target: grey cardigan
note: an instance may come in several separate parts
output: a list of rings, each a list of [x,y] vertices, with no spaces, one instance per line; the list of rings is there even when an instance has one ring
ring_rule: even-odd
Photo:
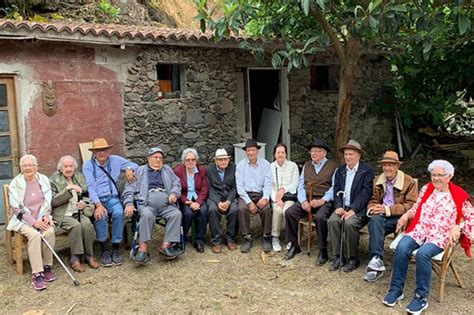
[[[133,204],[134,198],[137,199],[139,206],[148,206],[148,164],[139,167],[134,173],[136,180],[131,183],[126,183],[124,191],[122,195],[122,201],[126,206]],[[163,181],[165,186],[165,191],[168,195],[173,194],[178,198],[181,194],[181,184],[179,179],[168,165],[164,165],[161,169]]]

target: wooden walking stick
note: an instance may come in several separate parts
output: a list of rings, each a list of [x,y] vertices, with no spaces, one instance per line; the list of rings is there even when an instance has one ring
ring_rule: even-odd
[[[307,217],[308,219],[307,223],[308,222],[307,251],[307,255],[311,257],[311,246],[312,228],[312,224],[313,220],[312,209],[310,205],[310,210]],[[306,187],[306,194],[308,202],[312,201],[314,187],[316,184],[315,180],[314,182],[309,182]]]

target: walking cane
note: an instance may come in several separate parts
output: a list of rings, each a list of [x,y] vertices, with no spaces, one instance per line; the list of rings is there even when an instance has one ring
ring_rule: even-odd
[[[83,193],[79,192],[77,194],[77,203],[81,202],[82,200],[82,194]],[[82,209],[77,209],[78,211],[78,219],[77,219],[79,223],[81,223],[81,219]]]
[[[308,222],[307,249],[307,255],[311,257],[311,248],[312,228],[312,224],[313,220],[312,209],[310,205],[310,210],[307,217]],[[306,192],[307,198],[310,202],[313,196],[313,188],[316,183],[317,182],[309,182],[307,186],[307,190]]]
[[[345,219],[343,218],[341,218],[341,222],[340,241],[340,250],[339,254],[340,262],[338,267],[339,271],[340,273],[342,269],[343,256],[344,252],[344,244],[345,224]],[[341,196],[343,208],[344,208],[344,198],[346,194],[344,191],[339,191],[338,193],[337,191],[337,196]]]
[[[40,230],[37,229],[40,236],[42,240],[46,245],[60,264],[64,269],[72,280],[75,286],[79,286],[80,284],[80,282],[74,277],[66,266],[57,254],[49,243],[45,238]],[[17,216],[18,219],[23,222],[22,219],[23,213],[25,212],[20,212]]]

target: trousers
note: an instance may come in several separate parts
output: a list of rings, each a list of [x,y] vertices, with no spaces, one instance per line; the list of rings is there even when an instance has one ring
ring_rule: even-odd
[[[36,273],[43,272],[43,266],[52,266],[53,262],[53,254],[47,246],[42,240],[40,234],[36,229],[25,224],[23,224],[20,229],[19,232],[27,238],[28,240],[27,250],[30,263],[32,269],[32,273]],[[46,231],[42,231],[44,237],[49,244],[50,244],[53,249],[55,245],[55,234],[54,229],[51,225]]]

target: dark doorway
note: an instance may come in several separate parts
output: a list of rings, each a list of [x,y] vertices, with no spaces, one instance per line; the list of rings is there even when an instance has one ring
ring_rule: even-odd
[[[279,91],[280,87],[279,76],[280,70],[272,70],[262,69],[264,70],[249,69],[249,79],[250,101],[252,132],[252,138],[257,138],[259,127],[261,121],[264,108],[281,111],[281,107],[279,103]],[[281,134],[279,137],[279,142],[281,139]]]

